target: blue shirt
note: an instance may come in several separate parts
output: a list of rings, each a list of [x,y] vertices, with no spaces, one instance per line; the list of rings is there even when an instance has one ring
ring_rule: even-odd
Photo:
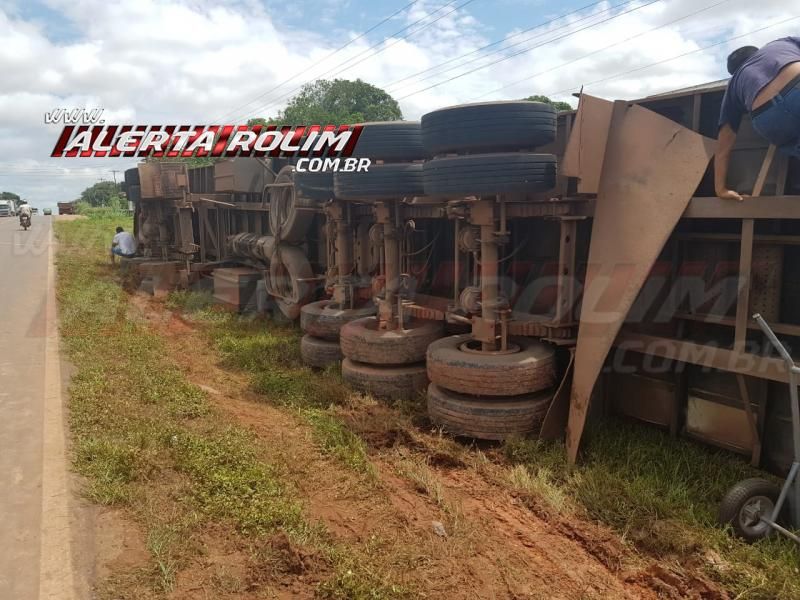
[[[785,66],[791,63],[800,61],[800,37],[785,37],[768,43],[751,56],[734,74],[728,84],[722,103],[719,121],[719,128],[728,123],[734,131],[738,130],[743,115],[751,111],[754,100],[761,90],[774,79]]]

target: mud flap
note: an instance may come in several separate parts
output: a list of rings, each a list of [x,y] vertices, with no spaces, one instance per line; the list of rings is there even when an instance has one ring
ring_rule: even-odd
[[[628,312],[654,263],[688,204],[702,177],[713,154],[715,142],[645,108],[618,100],[613,107],[596,204],[578,334],[567,433],[567,448],[569,461],[575,463],[592,391],[603,364]]]

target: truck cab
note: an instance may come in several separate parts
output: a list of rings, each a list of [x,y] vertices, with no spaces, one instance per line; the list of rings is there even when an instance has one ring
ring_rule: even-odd
[[[15,205],[13,200],[0,200],[0,217],[12,217],[16,215]]]

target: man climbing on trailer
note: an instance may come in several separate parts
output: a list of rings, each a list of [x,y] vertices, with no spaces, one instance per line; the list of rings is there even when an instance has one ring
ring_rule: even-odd
[[[771,42],[759,49],[753,46],[742,47],[730,54],[727,60],[727,67],[731,77],[722,103],[719,125],[718,145],[715,157],[715,192],[720,198],[742,200],[742,194],[728,188],[726,182],[730,154],[735,142],[742,116],[749,111],[755,130],[784,153],[800,157],[800,37],[786,37]]]

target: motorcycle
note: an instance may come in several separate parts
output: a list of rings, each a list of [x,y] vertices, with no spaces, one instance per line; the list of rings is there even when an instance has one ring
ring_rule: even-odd
[[[31,219],[29,215],[21,215],[20,218],[20,224],[23,229],[27,231],[27,230],[31,225]]]

